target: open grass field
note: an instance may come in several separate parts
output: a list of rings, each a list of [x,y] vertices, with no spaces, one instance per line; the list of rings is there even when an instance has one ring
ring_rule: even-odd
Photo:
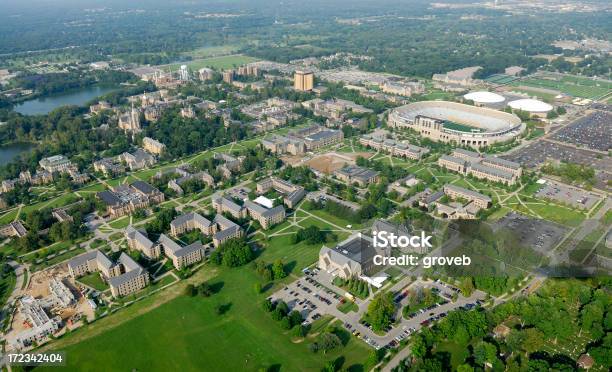
[[[204,67],[207,67],[215,69],[227,69],[237,67],[241,65],[253,62],[258,60],[256,58],[243,55],[239,54],[231,55],[217,57],[213,57],[201,59],[183,63],[168,65],[166,68],[166,70],[174,71],[181,67],[179,65],[185,64],[192,70],[197,70]]]
[[[256,294],[251,290],[252,284],[259,279],[250,267],[234,269],[220,269],[220,274],[208,282],[221,290],[210,298],[180,296],[146,313],[93,337],[74,344],[64,349],[69,356],[66,370],[95,371],[103,364],[107,371],[141,370],[152,371],[178,370],[183,371],[254,371],[272,366],[289,371],[305,371],[320,370],[327,361],[342,356],[351,361],[365,361],[369,351],[367,346],[354,338],[350,338],[345,346],[325,355],[312,353],[307,349],[311,339],[300,342],[293,342],[290,331],[284,331],[270,316],[261,309],[261,303],[267,294]],[[352,371],[367,371],[362,364],[342,366]],[[218,315],[214,309],[223,304],[230,309],[222,315]],[[273,255],[283,255],[278,251]]]
[[[207,58],[215,56],[224,55],[234,53],[238,51],[241,46],[237,44],[225,44],[227,45],[215,46],[210,46],[206,47],[198,48],[192,51],[184,53],[184,55],[187,55],[195,59],[198,58]]]

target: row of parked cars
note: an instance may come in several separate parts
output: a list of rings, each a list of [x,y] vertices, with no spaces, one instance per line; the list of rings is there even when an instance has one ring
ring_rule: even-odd
[[[404,331],[397,336],[396,336],[394,340],[398,343],[409,336],[417,330],[413,327],[409,327],[411,328],[404,327]],[[393,345],[390,345],[388,346],[393,347],[397,345],[395,342]]]

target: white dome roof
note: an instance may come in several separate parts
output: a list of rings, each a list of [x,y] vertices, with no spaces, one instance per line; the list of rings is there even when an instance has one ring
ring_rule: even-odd
[[[521,99],[519,100],[512,101],[508,104],[511,108],[533,113],[546,113],[552,110],[554,108],[549,104],[538,100],[532,99]]]
[[[506,100],[504,97],[498,94],[486,91],[479,91],[475,92],[471,92],[463,96],[465,99],[480,103],[500,103]]]

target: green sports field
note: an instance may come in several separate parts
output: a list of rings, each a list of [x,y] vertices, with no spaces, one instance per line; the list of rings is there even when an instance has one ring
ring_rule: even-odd
[[[612,83],[601,80],[597,80],[575,76],[565,75],[567,76],[558,76],[542,78],[543,77],[532,77],[512,83],[513,86],[522,86],[554,90],[576,97],[582,98],[595,99],[609,93],[612,89]]]

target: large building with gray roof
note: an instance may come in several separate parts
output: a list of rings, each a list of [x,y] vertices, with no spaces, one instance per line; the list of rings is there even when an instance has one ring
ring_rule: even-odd
[[[360,233],[356,233],[340,243],[335,247],[331,248],[324,246],[320,249],[318,265],[320,269],[325,271],[332,276],[337,276],[344,279],[354,278],[365,276],[370,276],[378,272],[382,267],[373,264],[373,257],[379,254],[385,256],[390,252],[374,247],[372,238]]]
[[[164,252],[167,257],[172,260],[174,267],[178,270],[196,263],[202,261],[204,255],[204,251],[202,243],[198,241],[183,247],[164,234],[161,234],[159,240],[160,243],[164,249]]]
[[[105,254],[97,250],[94,250],[75,257],[68,262],[69,271],[71,276],[75,278],[94,272],[99,272],[103,278],[107,281],[111,289],[111,293],[116,297],[124,296],[135,292],[145,287],[149,282],[149,277],[147,271],[143,268],[130,257],[124,253],[121,254],[117,262],[113,263]]]
[[[145,231],[138,230],[131,225],[126,228],[125,235],[127,243],[129,248],[140,251],[146,256],[150,259],[158,259],[161,254],[161,249],[158,244],[156,244],[149,239]]]
[[[347,184],[352,184],[357,183],[360,187],[364,187],[372,183],[378,182],[379,178],[379,172],[366,168],[355,165],[348,165],[343,168],[338,170],[334,174],[337,178],[341,180]]]
[[[438,160],[438,165],[443,168],[456,172],[464,174],[468,174],[480,179],[485,179],[489,181],[502,183],[508,185],[513,185],[522,174],[522,169],[520,164],[500,158],[492,156],[483,156],[476,152],[458,148],[453,151],[452,155],[443,155]]]

